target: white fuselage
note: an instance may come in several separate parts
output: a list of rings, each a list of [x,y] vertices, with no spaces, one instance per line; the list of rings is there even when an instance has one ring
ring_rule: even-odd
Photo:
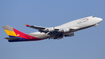
[[[90,16],[88,17],[87,17],[75,20],[64,24],[59,26],[53,27],[56,29],[66,30],[65,31],[68,29],[72,29],[74,30],[69,32],[65,33],[67,32],[63,33],[63,35],[69,34],[76,31],[87,28],[93,26],[94,26],[101,22],[102,20],[102,18],[94,17],[95,16]],[[50,37],[50,35],[43,33],[39,32],[35,32],[33,33],[28,34],[30,35],[41,39],[45,39]]]

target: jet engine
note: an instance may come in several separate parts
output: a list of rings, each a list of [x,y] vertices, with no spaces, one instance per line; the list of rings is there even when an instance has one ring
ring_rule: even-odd
[[[53,27],[51,28],[40,29],[39,32],[43,32],[47,33],[48,32],[52,32],[56,30],[57,29],[54,29]]]
[[[61,37],[53,38],[56,39],[62,39],[63,37],[62,35]]]
[[[74,33],[71,33],[63,36],[68,37],[74,36]]]
[[[65,34],[66,33],[71,31],[69,30],[71,29],[67,28],[63,30]]]
[[[40,29],[39,32],[43,32],[47,33],[48,31],[48,29],[46,28],[44,29]]]
[[[52,26],[52,28],[48,28],[49,33],[50,32],[53,32],[55,30]]]

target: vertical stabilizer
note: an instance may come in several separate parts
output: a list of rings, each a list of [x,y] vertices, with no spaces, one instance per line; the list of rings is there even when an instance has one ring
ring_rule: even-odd
[[[25,33],[23,33],[7,25],[5,26],[3,26],[4,31],[6,32],[9,37],[4,38],[6,39],[10,42],[21,41],[27,41],[27,39],[29,38],[25,37]]]
[[[5,26],[3,26],[4,31],[6,32],[9,37],[17,37],[16,33],[14,32],[13,28],[7,25]]]

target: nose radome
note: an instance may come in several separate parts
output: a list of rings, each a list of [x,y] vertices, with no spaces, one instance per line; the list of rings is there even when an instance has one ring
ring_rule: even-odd
[[[99,18],[100,23],[103,19],[101,18]]]
[[[98,22],[100,22],[104,19],[97,17],[96,18]]]

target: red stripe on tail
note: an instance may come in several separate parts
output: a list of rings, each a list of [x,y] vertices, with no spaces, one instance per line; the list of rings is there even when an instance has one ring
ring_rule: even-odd
[[[37,38],[24,33],[17,30],[13,28],[14,32],[16,33],[17,37],[21,37],[31,41],[39,40],[43,40],[38,38]]]

